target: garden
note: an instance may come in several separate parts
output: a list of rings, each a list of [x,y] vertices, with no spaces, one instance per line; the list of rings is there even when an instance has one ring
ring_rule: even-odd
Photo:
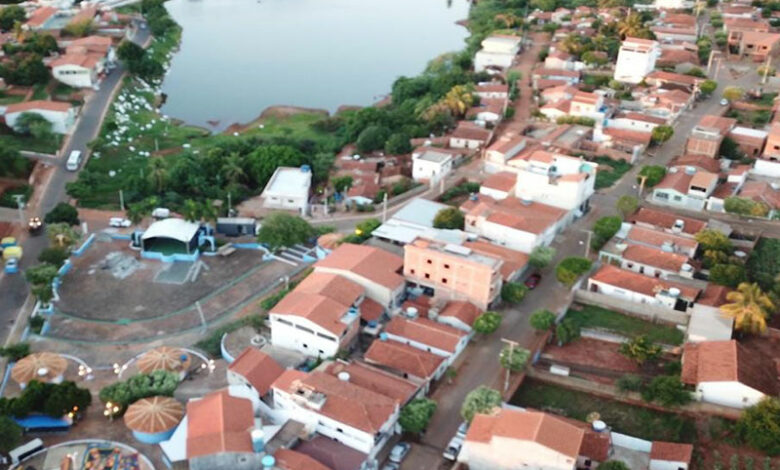
[[[653,323],[639,318],[633,317],[592,305],[574,304],[566,313],[566,318],[572,321],[582,329],[596,329],[605,331],[629,338],[645,335],[649,341],[669,345],[681,345],[684,338],[683,332],[673,326],[657,323]]]
[[[623,160],[615,160],[605,156],[599,156],[591,159],[591,160],[599,164],[599,169],[596,176],[595,189],[602,189],[610,187],[616,183],[626,173],[632,168],[633,165]]]

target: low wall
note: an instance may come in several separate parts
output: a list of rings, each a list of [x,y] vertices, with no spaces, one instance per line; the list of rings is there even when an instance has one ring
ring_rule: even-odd
[[[637,303],[605,295],[600,293],[580,289],[575,291],[575,301],[580,302],[618,311],[627,315],[634,316],[655,322],[659,321],[688,327],[689,316],[685,313],[654,305]]]
[[[144,251],[141,252],[141,257],[145,259],[152,259],[159,260],[166,263],[181,262],[194,262],[198,259],[199,255],[199,250],[195,250],[195,252],[189,254],[179,253],[175,253],[170,255],[166,255],[160,252]]]

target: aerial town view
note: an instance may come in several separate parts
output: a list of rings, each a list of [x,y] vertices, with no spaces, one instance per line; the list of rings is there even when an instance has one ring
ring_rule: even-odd
[[[780,0],[0,0],[0,470],[780,470]]]

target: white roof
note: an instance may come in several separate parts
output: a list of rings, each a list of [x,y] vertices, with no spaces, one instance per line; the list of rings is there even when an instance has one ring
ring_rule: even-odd
[[[270,194],[308,198],[312,175],[311,171],[304,171],[299,168],[287,167],[278,167],[270,180],[264,189],[263,196]]]
[[[718,308],[699,304],[694,304],[688,325],[687,338],[689,342],[713,341],[730,340],[733,333],[733,319],[729,318],[723,316]]]
[[[743,127],[738,127],[733,128],[731,132],[734,134],[744,135],[745,136],[759,138],[765,138],[768,136],[768,132],[762,130]]]
[[[398,220],[423,227],[433,227],[433,221],[437,213],[441,210],[450,207],[444,204],[421,198],[417,198],[407,203],[404,207],[394,214],[391,220]]]
[[[152,223],[142,236],[143,240],[159,237],[170,238],[185,243],[191,242],[201,225],[176,218],[169,218]]]
[[[413,155],[413,159],[418,160],[423,160],[428,161],[434,163],[443,164],[450,160],[454,157],[448,153],[438,152],[434,150],[427,150],[421,153]]]

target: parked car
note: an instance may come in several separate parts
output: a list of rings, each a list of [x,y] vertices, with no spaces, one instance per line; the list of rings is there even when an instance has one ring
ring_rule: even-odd
[[[724,98],[720,100],[720,105],[723,106],[727,106],[729,103],[730,102],[726,99]]]
[[[456,437],[458,437],[464,440],[468,430],[469,425],[465,421],[461,423],[461,424],[458,428],[458,429],[456,433]]]
[[[109,220],[109,226],[112,227],[120,227],[124,228],[129,227],[132,225],[131,221],[125,218],[119,217],[111,217]]]
[[[456,436],[451,439],[442,455],[446,459],[451,461],[455,461],[460,451],[464,441],[462,438]]]
[[[44,223],[40,217],[33,217],[28,220],[28,231],[32,234],[37,234],[41,233]]]
[[[409,452],[411,447],[409,443],[404,442],[400,442],[394,446],[391,451],[389,457],[390,462],[400,464]]]
[[[527,278],[524,284],[530,289],[535,289],[539,283],[542,277],[540,273],[534,273]]]

